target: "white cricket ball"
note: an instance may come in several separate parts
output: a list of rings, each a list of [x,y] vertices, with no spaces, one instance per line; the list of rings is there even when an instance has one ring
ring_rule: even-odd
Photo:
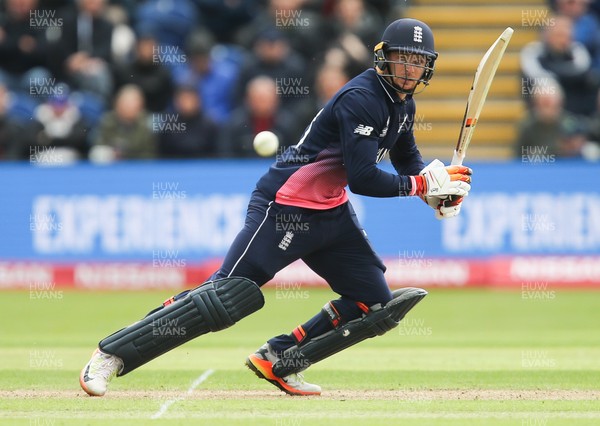
[[[279,146],[279,141],[277,136],[273,132],[269,131],[263,131],[258,133],[255,137],[253,141],[253,146],[255,150],[260,156],[267,157],[271,156],[275,154]]]

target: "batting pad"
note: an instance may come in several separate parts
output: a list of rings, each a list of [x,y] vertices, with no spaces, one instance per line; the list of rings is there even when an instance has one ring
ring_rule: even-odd
[[[118,376],[122,376],[157,357],[197,337],[212,331],[217,331],[230,327],[238,321],[263,307],[264,297],[257,284],[250,280],[240,277],[230,277],[207,282],[192,290],[184,297],[147,316],[141,320],[103,339],[99,344],[100,350],[117,356],[124,361],[124,369]]]
[[[425,290],[411,287],[397,290],[393,292],[394,298],[383,307],[379,304],[370,307],[370,311],[360,318],[350,321],[344,325],[332,330],[305,343],[300,346],[294,346],[286,350],[280,357],[273,367],[273,373],[279,377],[284,377],[304,370],[311,365],[362,341],[383,334],[396,327],[408,312],[421,300],[428,294]]]

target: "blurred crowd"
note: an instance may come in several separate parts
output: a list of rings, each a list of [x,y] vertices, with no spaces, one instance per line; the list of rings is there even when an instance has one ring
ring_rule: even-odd
[[[261,130],[270,130],[277,134],[283,147],[294,144],[306,125],[327,99],[353,76],[372,64],[372,49],[387,21],[398,15],[405,2],[401,0],[3,0],[0,4],[0,160],[42,160],[50,155],[64,162],[81,159],[104,162],[126,159],[225,157],[253,157],[252,139]]]
[[[386,23],[404,14],[405,0],[0,0],[0,160],[32,160],[41,162],[89,160],[106,163],[121,159],[241,157],[256,157],[251,141],[256,133],[269,129],[278,135],[282,149],[296,143],[306,125],[326,101],[351,78],[372,64],[372,49]],[[528,112],[520,123],[515,150],[517,157],[532,153],[558,157],[600,159],[600,0],[551,0],[548,14],[540,25],[540,39],[525,46],[521,52],[522,92]]]
[[[523,158],[542,155],[548,158],[581,158],[596,161],[600,159],[600,0],[554,0],[549,3],[550,12],[540,23],[540,39],[525,45],[520,54],[522,75],[522,94],[527,104],[528,114],[519,124],[518,138],[515,147],[516,157]]]

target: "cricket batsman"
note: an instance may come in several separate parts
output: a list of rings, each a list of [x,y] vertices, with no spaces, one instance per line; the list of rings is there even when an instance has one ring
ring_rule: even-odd
[[[348,82],[309,123],[297,144],[287,149],[258,181],[250,199],[244,227],[234,240],[220,268],[202,285],[172,297],[139,321],[103,339],[80,375],[80,386],[91,396],[103,396],[113,376],[122,376],[195,337],[226,328],[261,308],[265,302],[260,287],[273,278],[276,273],[297,259],[301,259],[328,283],[340,297],[327,303],[316,315],[290,332],[273,337],[244,361],[254,373],[290,395],[320,395],[320,386],[306,382],[301,373],[311,365],[368,338],[383,334],[397,326],[406,313],[428,293],[424,290],[410,287],[391,292],[384,277],[385,267],[371,246],[349,202],[346,186],[354,193],[374,197],[421,197],[433,208],[438,219],[459,215],[462,198],[470,191],[471,170],[463,166],[445,166],[437,159],[425,168],[412,132],[415,113],[413,95],[429,85],[437,58],[432,31],[425,23],[412,19],[399,19],[388,25],[374,51],[374,66]],[[186,335],[155,335],[154,326],[171,322],[186,328]],[[387,154],[398,174],[382,171],[377,165]],[[281,218],[301,218],[303,227],[281,227]]]

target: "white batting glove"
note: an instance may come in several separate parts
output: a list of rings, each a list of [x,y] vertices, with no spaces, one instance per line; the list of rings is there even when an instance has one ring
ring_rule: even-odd
[[[462,203],[464,197],[451,196],[446,199],[441,201],[437,208],[435,212],[435,217],[440,220],[458,216],[460,212]]]
[[[467,195],[470,189],[470,184],[472,171],[468,167],[462,166],[447,166],[445,167],[434,167],[423,172],[417,176],[411,176],[412,184],[412,190],[410,195],[446,197],[450,195],[463,196]]]
[[[460,213],[462,202],[465,197],[451,196],[444,199],[434,196],[426,196],[422,198],[435,212],[435,216],[438,220],[451,218],[456,216]]]
[[[468,191],[464,196],[443,196],[443,197],[431,195],[424,195],[421,197],[435,212],[435,217],[440,220],[457,216],[460,212],[463,197],[468,195]],[[421,176],[433,169],[445,167],[443,163],[440,160],[436,159],[426,166],[420,173]],[[471,171],[469,168],[467,171],[470,183],[470,175]]]

